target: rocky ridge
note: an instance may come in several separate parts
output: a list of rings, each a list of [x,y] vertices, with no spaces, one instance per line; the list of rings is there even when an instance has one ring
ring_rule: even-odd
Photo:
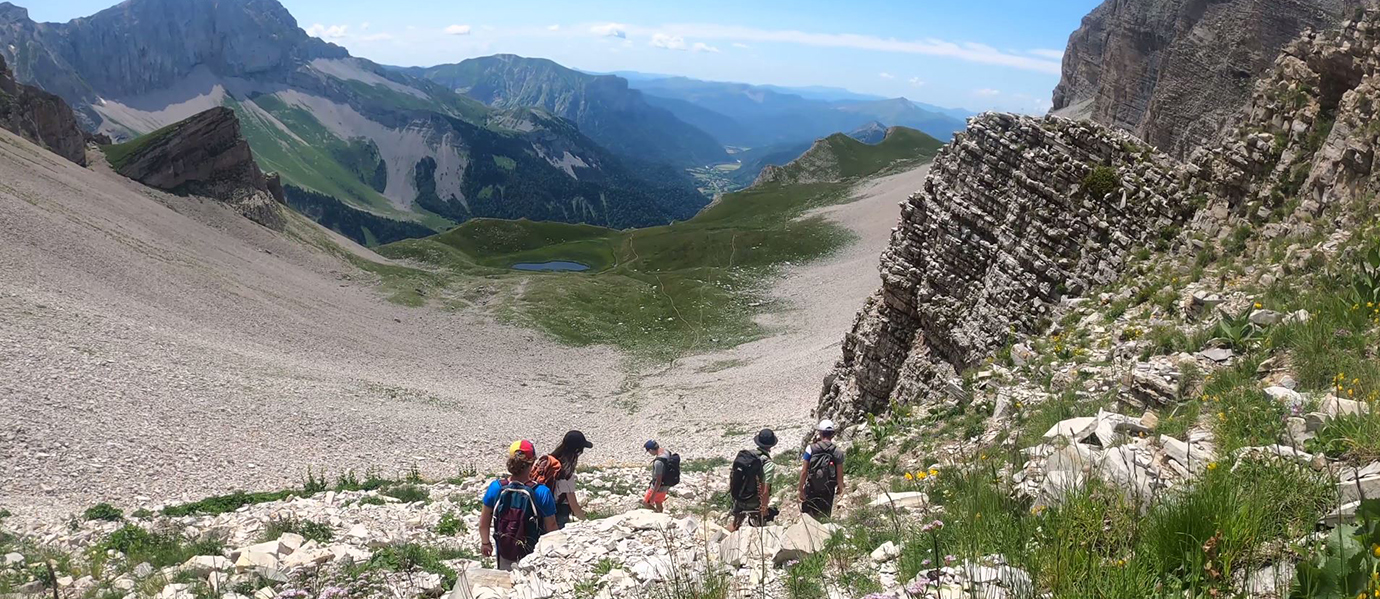
[[[241,134],[239,120],[231,109],[222,107],[209,110],[145,136],[120,145],[107,147],[115,170],[125,176],[150,186],[175,193],[201,195],[218,199],[232,205],[248,218],[271,228],[280,229],[285,225],[278,205],[285,203],[281,183],[276,174],[266,175],[259,168],[248,143]]]
[[[882,255],[883,288],[868,301],[843,345],[843,358],[826,382],[818,413],[855,421],[864,414],[882,411],[892,403],[914,403],[932,395],[956,392],[958,374],[1001,346],[1011,330],[1033,330],[1052,315],[1051,307],[1065,296],[1076,296],[1115,279],[1128,253],[1153,239],[1156,231],[1188,220],[1188,193],[1180,183],[1182,165],[1143,146],[1128,134],[1056,117],[1040,119],[992,113],[975,118],[937,158],[924,187],[903,205],[901,223],[893,232],[891,247]]]
[[[1179,0],[1136,1],[1108,0],[1083,19],[1082,26],[1071,35],[1063,61],[1063,75],[1053,94],[1053,114],[1084,118],[1126,130],[1166,152],[1181,158],[1202,144],[1209,143],[1251,94],[1253,80],[1267,71],[1282,48],[1307,29],[1331,29],[1343,19],[1343,0],[1236,0],[1208,3]]]
[[[86,165],[86,140],[71,109],[61,98],[38,89],[17,83],[4,57],[0,55],[0,126],[52,151],[60,156],[80,165]]]

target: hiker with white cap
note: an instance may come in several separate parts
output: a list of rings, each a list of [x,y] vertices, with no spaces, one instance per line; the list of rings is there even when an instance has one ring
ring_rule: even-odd
[[[835,497],[844,490],[844,452],[832,442],[837,428],[831,420],[821,420],[817,427],[817,441],[809,446],[804,453],[799,485],[799,498],[801,502],[801,512],[817,519],[825,519],[831,516]]]

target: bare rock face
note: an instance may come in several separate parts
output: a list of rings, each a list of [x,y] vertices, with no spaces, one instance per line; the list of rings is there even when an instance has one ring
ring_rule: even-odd
[[[29,86],[17,84],[4,58],[0,55],[0,126],[21,136],[79,165],[86,165],[85,138],[70,107],[59,97]]]
[[[1063,64],[1063,76],[1053,95],[1053,114],[1091,120],[1127,130],[1160,149],[1179,157],[1214,139],[1234,113],[1249,99],[1253,81],[1270,67],[1282,48],[1307,29],[1328,29],[1341,22],[1344,0],[1107,0],[1084,19],[1080,28],[1071,35]]]
[[[1004,343],[1012,329],[1035,330],[1064,295],[1076,295],[1115,279],[1126,256],[1161,230],[1186,220],[1191,214],[1181,166],[1174,159],[1140,145],[1127,134],[1094,124],[1053,117],[1042,119],[990,113],[974,119],[937,158],[923,189],[902,205],[902,218],[881,261],[882,288],[869,300],[843,344],[843,356],[826,382],[818,412],[847,421],[884,409],[892,403],[923,403],[932,394],[961,393],[957,373],[981,360]]]
[[[251,219],[271,228],[281,228],[284,221],[277,205],[283,203],[281,183],[273,184],[277,176],[265,176],[255,162],[250,146],[241,134],[239,122],[231,108],[217,107],[128,143],[135,148],[119,159],[118,164],[112,164],[120,174],[150,186],[176,193],[207,196],[227,202]]]

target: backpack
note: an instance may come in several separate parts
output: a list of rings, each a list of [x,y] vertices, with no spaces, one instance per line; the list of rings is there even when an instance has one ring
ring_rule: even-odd
[[[663,488],[669,488],[679,484],[681,477],[681,460],[679,455],[674,453],[664,457],[659,456],[655,459],[664,461],[665,465],[661,483]]]
[[[733,499],[740,502],[749,503],[759,498],[760,488],[763,476],[763,464],[759,455],[753,451],[745,449],[739,452],[732,465],[730,475],[730,487],[729,492]]]
[[[537,508],[535,502],[535,488],[519,482],[509,482],[502,489],[494,509],[494,534],[496,541],[496,554],[506,560],[517,561],[533,552],[538,541],[541,531]]]
[[[811,446],[806,485],[807,495],[811,497],[826,497],[832,495],[837,487],[837,464],[834,453],[834,447],[832,443],[822,443]]]
[[[562,477],[562,465],[559,459],[552,455],[548,454],[540,458],[534,463],[531,473],[532,480],[534,484],[547,485],[551,489],[555,481]]]

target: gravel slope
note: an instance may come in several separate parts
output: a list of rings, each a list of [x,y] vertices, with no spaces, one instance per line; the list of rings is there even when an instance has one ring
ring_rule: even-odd
[[[687,456],[724,454],[723,432],[734,424],[803,422],[856,307],[876,285],[875,262],[897,213],[896,202],[920,183],[918,171],[888,178],[871,187],[864,200],[828,211],[862,236],[859,244],[832,259],[794,269],[781,283],[779,294],[799,307],[776,320],[792,326],[791,332],[725,353],[685,360],[627,392],[622,357],[610,348],[565,348],[530,331],[498,324],[480,315],[393,305],[384,300],[370,275],[325,252],[254,224],[215,202],[153,192],[109,172],[103,165],[84,170],[0,131],[0,372],[0,507],[31,516],[56,518],[105,499],[124,506],[195,498],[238,489],[272,489],[296,483],[308,466],[331,469],[378,467],[393,474],[415,463],[430,476],[446,476],[462,466],[496,467],[495,452],[520,435],[548,449],[568,427],[582,427],[598,445],[588,459],[604,463],[639,461],[640,438],[664,431]],[[664,412],[695,401],[693,426],[665,427]],[[740,365],[705,376],[697,366],[725,359],[743,360]],[[292,227],[316,235],[333,235],[298,217]],[[646,401],[651,409],[625,410],[628,401]]]

